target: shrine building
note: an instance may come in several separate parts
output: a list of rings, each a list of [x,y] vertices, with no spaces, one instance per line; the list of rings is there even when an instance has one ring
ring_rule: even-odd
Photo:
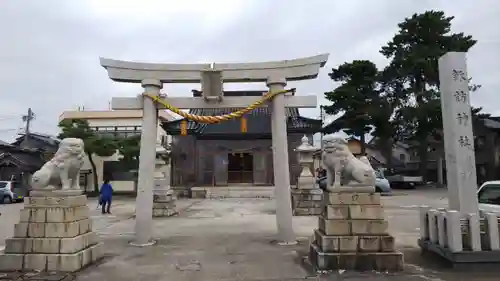
[[[253,185],[270,186],[274,185],[271,122],[270,108],[266,107],[261,107],[247,114],[241,119],[234,119],[215,124],[202,124],[184,119],[162,122],[163,129],[172,136],[171,181],[173,187],[178,190],[190,186],[238,186]],[[294,149],[300,145],[302,136],[307,135],[312,141],[312,135],[321,130],[321,120],[307,118],[300,115],[298,108],[286,108],[290,176],[291,184],[294,185],[300,170]],[[227,114],[240,108],[225,108],[213,109],[207,108],[205,109],[190,109],[190,113],[198,115],[210,116]],[[266,91],[224,91],[224,96],[230,97],[249,96],[262,96]],[[193,90],[193,97],[201,97],[202,91]]]

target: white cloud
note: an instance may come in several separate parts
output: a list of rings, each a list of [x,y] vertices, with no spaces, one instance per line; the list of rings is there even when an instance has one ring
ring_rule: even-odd
[[[297,87],[301,94],[317,94],[321,103],[327,103],[322,94],[336,86],[327,76],[331,68],[353,59],[370,59],[382,67],[386,60],[378,53],[380,46],[389,40],[397,29],[397,23],[414,13],[432,9],[442,9],[449,15],[455,15],[454,31],[473,35],[479,42],[469,53],[469,73],[482,88],[472,99],[475,106],[482,106],[489,112],[498,112],[496,91],[500,86],[500,72],[497,67],[500,63],[500,31],[496,30],[500,22],[500,4],[491,0],[472,1],[396,1],[384,0],[376,1],[354,0],[349,1],[297,0],[185,0],[181,1],[157,0],[106,0],[66,1],[2,0],[0,12],[0,32],[2,39],[0,46],[0,87],[2,110],[0,115],[19,114],[19,118],[30,106],[38,115],[33,124],[35,131],[57,133],[57,119],[61,112],[82,105],[89,109],[106,109],[111,96],[132,96],[141,92],[140,85],[113,83],[97,61],[100,56],[137,61],[186,63],[207,62],[236,62],[276,60],[308,56],[326,52],[331,54],[327,65],[316,80],[290,83],[289,87]],[[165,91],[172,95],[187,96],[196,85],[165,85]],[[0,123],[0,140],[10,138],[12,134],[1,130],[16,128],[19,119]],[[303,109],[302,114],[318,118],[319,109]],[[243,89],[248,85],[228,85],[227,89]],[[249,89],[264,89],[265,85],[255,84]]]

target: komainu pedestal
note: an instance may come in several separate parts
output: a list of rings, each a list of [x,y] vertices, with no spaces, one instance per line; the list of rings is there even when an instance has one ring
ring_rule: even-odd
[[[95,262],[103,256],[103,245],[99,243],[97,234],[92,231],[92,224],[90,219],[86,196],[79,190],[33,190],[30,198],[26,198],[25,208],[20,211],[20,222],[15,225],[14,237],[6,240],[5,252],[0,254],[0,271],[57,271],[74,272]]]
[[[395,238],[387,233],[388,223],[384,217],[384,212],[380,202],[380,194],[361,188],[341,187],[338,192],[324,192],[324,210],[319,218],[319,225],[314,234],[314,242],[310,245],[309,260],[319,270],[332,270],[339,269],[363,271],[367,270],[388,271],[398,271],[403,269],[403,255],[395,249]]]

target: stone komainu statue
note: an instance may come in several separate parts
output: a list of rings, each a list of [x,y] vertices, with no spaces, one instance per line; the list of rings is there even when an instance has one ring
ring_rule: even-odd
[[[53,187],[57,189],[80,189],[79,182],[80,174],[80,170],[83,165],[85,156],[83,140],[76,138],[66,138],[61,141],[58,149],[53,158],[44,164],[41,169],[34,173],[32,177],[32,188],[37,189],[48,187]]]
[[[323,140],[323,146],[322,157],[323,165],[327,171],[327,190],[329,190],[340,187],[341,185],[362,186],[375,186],[375,173],[366,156],[364,156],[359,159],[354,156],[349,149],[347,141],[345,139],[338,137],[328,137]]]

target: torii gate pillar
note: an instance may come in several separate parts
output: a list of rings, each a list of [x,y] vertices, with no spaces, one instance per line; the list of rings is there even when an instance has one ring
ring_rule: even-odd
[[[140,246],[153,245],[155,240],[151,240],[152,229],[153,195],[154,177],[156,157],[156,153],[155,149],[156,145],[157,135],[158,110],[154,101],[150,98],[144,98],[143,103],[143,114],[141,134],[138,177],[138,185],[136,203],[135,241],[130,244]],[[162,87],[162,82],[156,79],[144,79],[141,83],[145,93],[158,96]]]
[[[292,221],[292,211],[291,200],[288,146],[285,107],[285,97],[282,95],[278,95],[273,98],[272,103],[271,125],[272,131],[273,170],[274,174],[274,190],[276,201],[276,219],[278,231],[278,235],[279,243],[288,244],[296,244]],[[284,90],[286,84],[286,78],[278,76],[269,76],[267,82],[270,92],[275,92]]]

